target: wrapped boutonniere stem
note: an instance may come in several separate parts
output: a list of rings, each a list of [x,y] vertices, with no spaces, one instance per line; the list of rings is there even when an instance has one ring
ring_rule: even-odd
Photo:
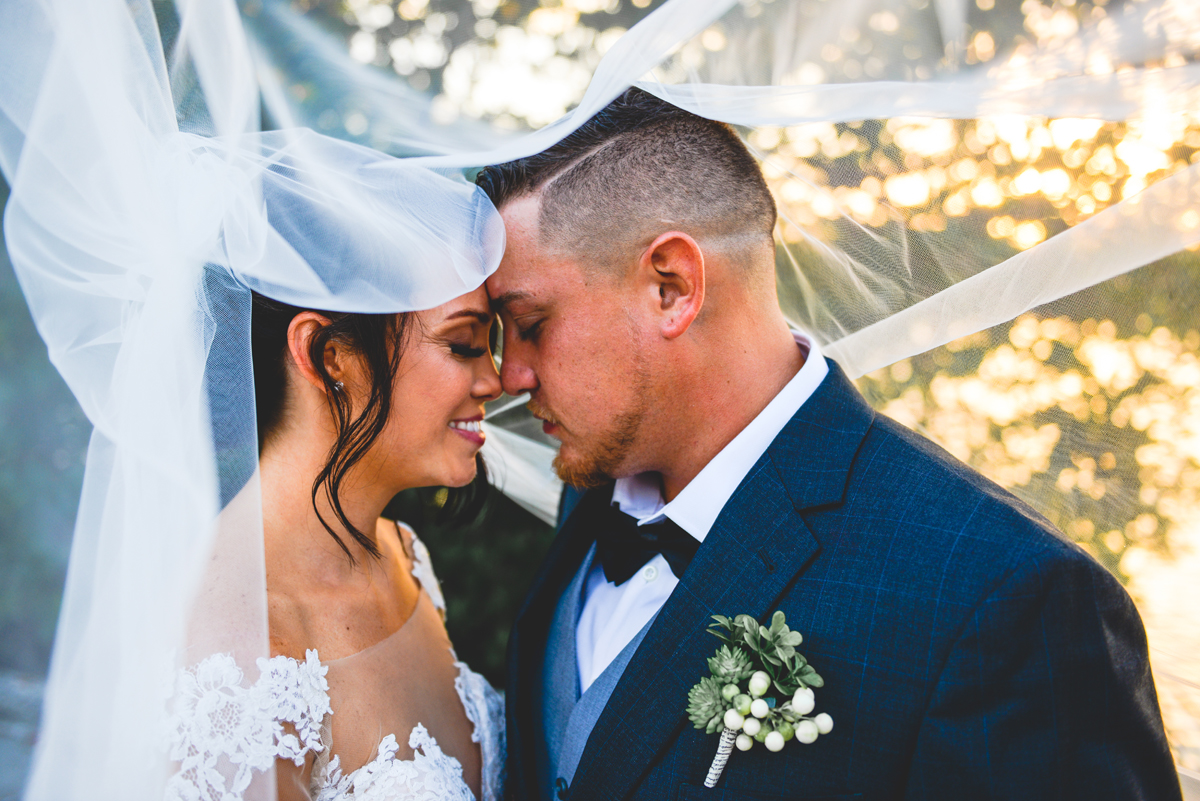
[[[825,681],[796,649],[802,642],[802,635],[787,628],[785,614],[776,610],[768,628],[745,613],[730,619],[716,614],[708,631],[724,643],[708,661],[710,675],[701,679],[689,692],[687,713],[696,728],[711,734],[721,731],[718,749],[705,782],[707,788],[715,787],[734,747],[745,752],[759,742],[769,751],[780,752],[791,739],[807,745],[832,730],[833,720],[826,712],[812,716],[815,706],[814,688],[821,688]]]

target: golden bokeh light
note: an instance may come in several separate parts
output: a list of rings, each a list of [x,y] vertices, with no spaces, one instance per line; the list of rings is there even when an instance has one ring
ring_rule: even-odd
[[[1130,320],[1075,305],[1063,314],[1029,315],[869,374],[859,384],[878,409],[926,435],[1001,485],[1032,499],[1062,529],[1128,584],[1150,630],[1160,697],[1176,757],[1181,766],[1200,771],[1200,637],[1193,610],[1200,602],[1200,411],[1200,332],[1188,310],[1137,312],[1158,295],[1149,289],[1130,302]],[[780,211],[781,276],[796,270],[795,249],[813,241],[840,248],[852,234],[895,244],[905,255],[884,266],[929,280],[909,251],[920,247],[950,283],[1025,252],[1200,161],[1200,112],[1177,112],[1165,96],[1160,111],[1126,122],[1003,115],[967,120],[900,118],[757,128],[743,132],[760,161]],[[459,0],[346,0],[327,4],[346,20],[348,52],[358,61],[392,71],[410,87],[431,95],[433,121],[480,120],[504,131],[548,125],[578,103],[599,60],[627,29],[662,0]],[[1015,32],[995,20],[1013,22],[1014,9],[990,0],[975,0],[955,69],[1007,70],[1034,86],[1063,68],[1039,57],[1042,47],[1079,41],[1087,30],[1115,24],[1103,0],[1022,0]],[[952,58],[915,39],[897,46],[900,77],[887,74],[875,42],[908,35],[899,13],[880,9],[797,59],[773,78],[779,84],[801,86],[859,80],[928,80]],[[734,34],[716,22],[680,48],[657,76],[666,83],[681,81],[736,47]],[[1156,64],[1130,65],[1098,46],[1080,56],[1088,75],[1125,74],[1134,66],[1160,71],[1189,63],[1179,42]],[[1182,199],[1170,219],[1181,232],[1200,229],[1200,198]],[[354,111],[329,118],[353,136],[369,136],[370,119]],[[1195,272],[1194,257],[1186,253],[1174,269]],[[741,11],[750,17],[760,3],[746,2]],[[298,84],[292,94],[316,94]]]

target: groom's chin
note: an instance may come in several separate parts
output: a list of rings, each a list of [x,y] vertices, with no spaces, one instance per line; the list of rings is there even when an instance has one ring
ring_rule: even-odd
[[[561,450],[553,463],[553,468],[558,477],[567,485],[580,489],[586,489],[601,486],[612,480],[605,470],[592,459],[574,457],[569,454],[564,455]]]

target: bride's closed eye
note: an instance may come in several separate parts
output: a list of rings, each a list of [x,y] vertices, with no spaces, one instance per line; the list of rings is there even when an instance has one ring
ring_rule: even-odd
[[[474,347],[467,345],[455,343],[450,343],[449,348],[451,353],[462,358],[472,359],[481,357],[487,353],[487,348],[479,347]]]

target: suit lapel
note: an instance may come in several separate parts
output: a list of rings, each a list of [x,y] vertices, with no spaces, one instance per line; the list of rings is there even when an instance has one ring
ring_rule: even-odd
[[[508,644],[508,674],[506,708],[509,753],[508,779],[518,798],[538,798],[536,763],[537,739],[543,665],[550,624],[562,593],[577,571],[595,538],[586,522],[597,505],[610,503],[612,486],[589,491],[571,513],[556,536],[513,625]]]
[[[688,691],[703,673],[719,642],[706,631],[713,614],[749,614],[763,621],[773,610],[779,598],[816,556],[821,548],[799,512],[842,501],[850,467],[875,414],[832,361],[827,378],[787,425],[735,491],[625,671],[591,735],[572,784],[571,801],[595,798],[620,799],[629,796],[660,752],[687,723],[685,712]]]
[[[875,418],[875,412],[834,361],[828,361],[829,373],[813,395],[798,411],[773,442],[767,452],[797,512],[838,503],[843,500],[851,466],[865,437]]]

